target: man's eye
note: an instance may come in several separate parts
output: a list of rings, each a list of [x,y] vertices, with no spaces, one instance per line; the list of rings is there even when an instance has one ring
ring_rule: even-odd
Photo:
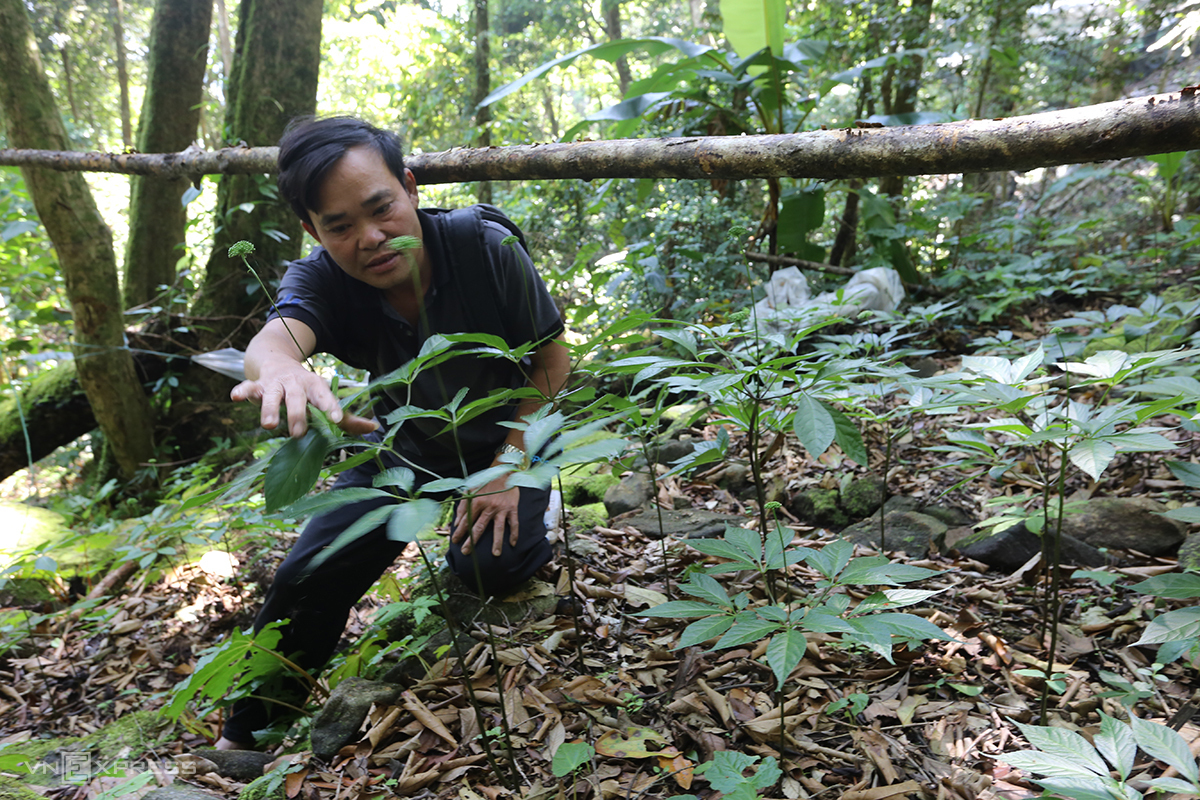
[[[391,210],[392,205],[391,201],[378,207],[375,212],[376,215],[380,215],[385,214]]]

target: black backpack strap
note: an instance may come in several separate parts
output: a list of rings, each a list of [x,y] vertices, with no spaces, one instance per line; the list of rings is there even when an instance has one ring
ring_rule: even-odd
[[[499,224],[516,237],[528,256],[529,251],[524,235],[518,226],[497,208],[488,204],[477,204],[454,210],[424,208],[426,212],[440,217],[446,225],[448,256],[453,261],[450,270],[455,289],[463,297],[473,296],[481,291],[489,291],[492,298],[499,298],[500,294],[494,271],[488,268],[489,260],[487,251],[485,220]],[[496,303],[479,303],[465,302],[464,307],[474,331],[504,337],[505,327],[501,311]]]

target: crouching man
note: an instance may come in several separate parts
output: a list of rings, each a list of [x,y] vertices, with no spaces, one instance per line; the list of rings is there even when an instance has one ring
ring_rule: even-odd
[[[346,432],[380,440],[377,422],[342,411],[327,382],[304,367],[307,356],[324,351],[379,378],[414,358],[433,334],[486,333],[500,336],[512,347],[536,343],[527,363],[464,354],[420,373],[414,383],[376,392],[374,411],[379,420],[403,404],[435,409],[446,405],[465,387],[471,400],[499,389],[534,387],[543,398],[553,397],[566,381],[570,359],[559,339],[565,330],[553,300],[522,248],[504,242],[513,232],[494,208],[477,206],[452,212],[420,209],[415,175],[405,167],[398,138],[359,120],[345,117],[295,122],[280,140],[278,186],[320,248],[290,264],[280,286],[275,311],[246,349],[246,380],[231,391],[232,399],[261,404],[261,425],[276,428],[284,405],[289,434],[304,435],[308,405],[323,411]],[[310,570],[310,561],[359,518],[389,501],[381,498],[349,504],[311,519],[278,571],[255,622],[256,631],[274,620],[289,619],[278,649],[311,673],[321,670],[337,645],[351,609],[405,547],[388,539],[383,525],[351,542]],[[506,487],[503,476],[481,490],[468,507],[464,500],[457,506],[446,560],[463,581],[486,596],[502,595],[531,576],[552,557],[543,520],[550,491]],[[412,467],[418,486],[437,477],[464,476],[499,463],[503,453],[525,450],[521,431],[502,424],[532,414],[544,401],[539,399],[496,408],[446,432],[442,421],[415,419],[403,423],[382,468]],[[236,704],[217,743],[218,749],[253,748],[254,732],[288,712],[285,705],[244,699]],[[341,473],[333,490],[370,485],[381,466],[369,462]],[[420,247],[398,251],[387,244],[397,237],[412,237]]]

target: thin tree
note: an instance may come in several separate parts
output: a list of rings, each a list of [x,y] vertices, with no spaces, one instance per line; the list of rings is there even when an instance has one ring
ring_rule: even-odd
[[[151,26],[147,63],[147,84],[138,126],[137,149],[141,152],[161,152],[182,151],[190,145],[198,128],[212,12],[213,0],[158,0]],[[184,177],[166,178],[134,176],[130,185],[130,228],[125,257],[124,300],[127,308],[151,301],[158,293],[158,286],[174,284],[180,244],[184,241],[187,218],[182,198],[191,183]]]
[[[122,476],[132,479],[153,454],[153,430],[149,402],[134,368],[132,355],[124,344],[123,318],[111,232],[102,218],[83,175],[22,166],[23,175],[38,214],[53,243],[63,272],[74,319],[74,352],[78,376]],[[68,150],[70,144],[43,68],[23,0],[0,0],[0,101],[9,144],[17,147]]]
[[[323,0],[242,0],[224,125],[235,145],[267,146],[276,144],[290,119],[315,113],[320,56]],[[274,199],[274,181],[267,174],[225,175],[218,186],[217,227],[201,293],[193,308],[197,315],[210,317],[206,324],[213,347],[225,342],[244,346],[254,332],[242,324],[264,301],[260,293],[246,291],[256,285],[239,260],[228,258],[228,247],[241,239],[255,242],[257,266],[268,280],[281,273],[283,264],[300,256],[301,228],[290,208]]]

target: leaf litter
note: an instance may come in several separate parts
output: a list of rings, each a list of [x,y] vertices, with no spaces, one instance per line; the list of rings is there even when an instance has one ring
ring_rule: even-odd
[[[716,562],[677,540],[655,540],[619,521],[572,535],[594,555],[560,555],[551,566],[555,594],[576,598],[557,614],[471,628],[472,644],[462,660],[446,654],[404,690],[394,705],[372,707],[358,737],[326,764],[306,752],[282,756],[269,766],[282,776],[281,794],[306,800],[399,796],[470,800],[711,797],[747,791],[770,797],[875,800],[897,797],[1021,800],[1041,794],[1028,774],[1007,767],[1003,754],[1029,748],[1016,723],[1037,722],[1048,648],[1039,622],[1048,575],[1037,563],[1000,575],[953,551],[917,559],[888,553],[895,560],[939,572],[919,586],[938,593],[911,610],[953,638],[893,649],[891,661],[830,634],[806,632],[805,655],[779,692],[765,657],[767,640],[722,651],[677,646],[688,620],[639,617],[639,612],[676,596],[685,572]],[[257,599],[253,581],[193,565],[177,567],[155,581],[145,571],[124,589],[72,612],[40,616],[25,645],[7,652],[0,668],[0,756],[33,739],[86,735],[133,711],[163,706],[195,666],[197,653],[235,627],[248,626]],[[1191,720],[1200,702],[1194,670],[1174,663],[1151,675],[1153,650],[1134,646],[1154,613],[1186,602],[1144,598],[1120,583],[1102,584],[1065,567],[1050,707],[1052,724],[1089,735],[1098,729],[1100,711],[1124,718],[1123,701],[1137,700],[1139,716],[1174,724],[1197,751],[1200,731]],[[890,491],[933,501],[945,492],[962,506],[979,508],[989,492],[974,484],[951,490],[957,475],[923,447],[941,434],[925,420],[897,445],[899,468],[890,475]],[[217,774],[197,750],[209,745],[221,726],[217,714],[188,722],[143,755],[146,763],[192,764],[188,781],[220,796],[234,797],[246,784]],[[833,486],[850,465],[833,453],[814,463],[800,448],[785,443],[774,452],[766,479],[787,481],[790,488]],[[708,481],[673,479],[660,484],[658,502],[738,514],[752,506]],[[1103,493],[1118,496],[1174,488],[1170,473],[1143,457],[1128,457],[1104,480]],[[46,795],[60,800],[123,796],[119,779],[47,788]],[[1135,579],[1176,569],[1175,560],[1128,553],[1122,575]],[[756,574],[716,574],[729,593],[749,592],[751,605],[768,602]],[[552,771],[555,753],[566,743],[591,744],[590,757],[562,777]],[[800,524],[783,516],[796,545],[819,548],[838,535]],[[780,587],[801,596],[811,590],[816,573],[798,563]],[[354,613],[346,636],[353,642],[382,601],[368,597]],[[138,771],[124,784],[132,797],[172,780],[171,770],[160,770],[137,787]],[[768,786],[747,789],[773,759],[779,770]],[[393,568],[402,576],[417,569],[412,548]],[[482,707],[484,729],[468,702],[467,680]],[[736,755],[730,773],[704,766]],[[489,765],[489,756],[512,774],[507,783]],[[1019,478],[1000,491],[1022,492]],[[1137,768],[1161,774],[1148,759]]]

